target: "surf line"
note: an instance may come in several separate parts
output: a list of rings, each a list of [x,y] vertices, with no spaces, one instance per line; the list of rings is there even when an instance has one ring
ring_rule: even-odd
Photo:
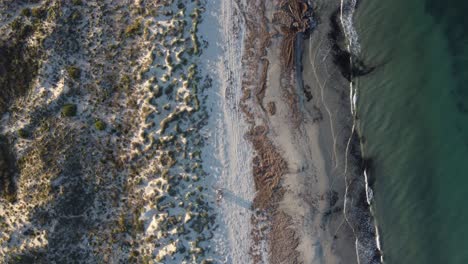
[[[345,7],[345,0],[340,0],[340,21],[345,37],[347,41],[346,48],[349,53],[349,63],[351,70],[353,67],[353,63],[352,56],[358,54],[360,51],[360,47],[358,39],[358,35],[353,25],[353,15],[357,4],[356,0],[351,0],[346,3],[347,12],[344,15]],[[350,96],[349,94],[350,106],[350,110],[353,117],[353,123],[350,137],[348,141],[345,153],[345,169],[344,169],[346,184],[344,207],[344,217],[346,217],[348,191],[347,170],[347,165],[349,149],[353,136],[356,131],[357,110],[358,90],[353,83],[352,76],[353,72],[350,71],[351,77],[349,82]],[[371,214],[373,218],[373,222],[375,230],[375,240],[376,246],[379,252],[382,252],[379,230],[375,219],[375,215],[371,205],[373,197],[373,191],[369,185],[367,169],[365,167],[363,174],[365,181],[366,200]],[[359,249],[358,245],[359,243],[358,237],[356,235],[356,248],[357,262],[360,264]],[[380,254],[380,263],[384,263],[383,254]],[[362,141],[361,143],[361,150],[363,154]],[[350,225],[354,232],[354,228]]]

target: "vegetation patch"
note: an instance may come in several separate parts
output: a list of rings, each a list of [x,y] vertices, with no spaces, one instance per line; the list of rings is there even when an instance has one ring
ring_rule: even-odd
[[[32,80],[36,77],[38,69],[38,57],[39,59],[38,49],[34,49],[26,45],[26,38],[32,32],[31,28],[26,28],[20,21],[16,20],[12,22],[12,28],[17,21],[15,36],[4,42],[0,39],[0,114],[2,114],[9,102],[20,96],[23,96],[30,88]]]
[[[125,36],[130,37],[136,34],[141,32],[141,30],[142,24],[141,19],[137,19],[125,29]]]
[[[31,9],[29,8],[24,8],[23,10],[22,8],[21,15],[29,17],[30,15],[31,17]]]
[[[19,129],[18,132],[18,136],[21,138],[29,138],[30,134],[29,131],[23,128],[21,129]]]
[[[105,130],[107,126],[105,122],[101,120],[96,120],[94,124],[96,129],[100,131],[101,131]]]
[[[31,11],[31,15],[36,18],[41,19],[45,18],[46,14],[45,10],[44,10],[41,8],[33,8]]]
[[[82,0],[63,1],[40,1],[41,7],[30,5],[17,16],[0,41],[0,74],[0,108],[21,118],[8,120],[14,132],[7,141],[13,144],[9,149],[18,151],[19,160],[7,155],[19,167],[10,174],[0,174],[0,194],[11,202],[16,199],[16,183],[18,190],[18,202],[9,205],[12,213],[7,218],[8,227],[1,229],[0,244],[4,244],[10,256],[24,256],[36,250],[44,251],[47,258],[56,257],[59,263],[68,263],[79,258],[85,262],[94,261],[81,253],[82,248],[98,256],[103,262],[112,258],[113,249],[120,249],[115,263],[152,263],[158,259],[164,262],[179,262],[210,263],[204,254],[213,255],[206,243],[213,236],[215,215],[210,209],[214,202],[205,183],[200,154],[203,138],[197,131],[203,126],[206,116],[204,110],[197,112],[199,105],[197,88],[201,76],[196,69],[199,58],[190,55],[199,54],[204,46],[197,39],[197,31],[203,1],[135,1],[139,4],[126,5],[120,1],[110,6],[106,1],[93,1],[92,6]],[[20,233],[11,224],[11,219],[20,219],[23,215],[31,220],[31,229],[40,230],[45,235]],[[51,229],[50,218],[63,215],[55,230]],[[99,205],[88,214],[84,214],[92,201]],[[27,243],[42,240],[31,248]],[[6,244],[10,238],[19,243]],[[72,124],[74,129],[67,129]]]
[[[12,203],[16,201],[16,189],[14,177],[17,169],[16,166],[15,158],[11,149],[11,146],[6,138],[0,135],[0,192],[0,196],[9,202]]]
[[[71,117],[76,115],[77,113],[77,106],[74,104],[65,104],[62,108],[61,112],[62,116],[67,117]]]
[[[81,76],[81,69],[77,68],[79,67],[74,66],[70,66],[68,67],[67,68],[67,72],[70,77],[75,80],[79,79]]]
[[[120,81],[120,88],[123,90],[128,90],[130,89],[131,81],[130,77],[127,75],[122,75]]]

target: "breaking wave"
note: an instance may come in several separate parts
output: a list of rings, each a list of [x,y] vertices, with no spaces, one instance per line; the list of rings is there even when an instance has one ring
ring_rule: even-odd
[[[356,248],[357,260],[359,264],[372,264],[383,263],[383,257],[378,229],[373,215],[373,211],[371,205],[374,195],[369,182],[368,172],[361,155],[357,160],[360,161],[362,169],[360,171],[362,178],[355,183],[347,185],[346,190],[346,198],[353,197],[353,199],[345,199],[345,216],[348,211],[347,220],[352,227],[356,237]],[[353,23],[353,18],[357,5],[357,0],[341,0],[339,17],[346,42],[346,48],[349,53],[350,68],[353,69],[353,56],[357,57],[361,50],[358,35]],[[351,112],[355,121],[357,116],[358,90],[351,79],[349,84],[350,90],[350,96]],[[354,148],[361,148],[356,125],[354,122],[349,143],[349,147]],[[361,150],[357,151],[362,155]]]

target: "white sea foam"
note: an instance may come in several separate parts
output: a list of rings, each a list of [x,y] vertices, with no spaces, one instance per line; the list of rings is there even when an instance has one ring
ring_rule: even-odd
[[[340,14],[340,18],[345,36],[348,42],[348,51],[355,55],[359,54],[361,47],[360,47],[358,35],[353,23],[353,18],[357,3],[356,0],[341,0]]]
[[[346,40],[347,40],[347,51],[352,55],[349,57],[351,66],[353,62],[351,56],[357,56],[361,50],[358,35],[353,23],[353,18],[357,3],[356,0],[340,0],[340,19]],[[362,219],[363,222],[373,221],[373,228],[375,232],[374,242],[372,242],[372,238],[366,237],[362,237],[363,234],[356,234],[356,251],[358,264],[361,264],[361,259],[365,264],[370,263],[375,263],[373,257],[375,253],[375,248],[382,252],[378,228],[375,219]],[[353,85],[351,81],[349,85],[350,91],[350,98],[351,112],[354,118],[356,118],[357,112],[358,92],[358,88]],[[365,169],[363,173],[365,181],[366,200],[369,206],[372,218],[374,214],[371,205],[373,198],[373,191],[369,185],[367,172]],[[348,186],[346,188],[344,211],[346,216],[347,205]],[[352,127],[352,135],[356,132],[356,123],[354,123]],[[383,255],[381,255],[377,263],[383,263]],[[351,135],[346,152],[348,152],[352,137]],[[345,169],[345,175],[347,172],[346,167]],[[360,212],[352,212],[356,214]]]
[[[366,194],[367,202],[370,206],[373,198],[373,191],[370,187],[368,181],[367,171],[365,169],[364,173],[366,189]]]

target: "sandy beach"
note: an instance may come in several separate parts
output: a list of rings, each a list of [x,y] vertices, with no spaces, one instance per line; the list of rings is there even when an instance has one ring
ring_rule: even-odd
[[[240,104],[250,128],[247,136],[254,150],[253,167],[256,195],[253,201],[254,210],[261,211],[265,218],[262,224],[269,226],[256,233],[258,222],[253,219],[254,237],[254,249],[260,244],[267,244],[268,263],[369,263],[362,256],[358,258],[360,242],[356,239],[361,234],[356,229],[358,216],[353,219],[355,206],[346,212],[345,205],[349,204],[347,186],[362,178],[359,142],[352,138],[354,118],[351,105],[350,86],[346,73],[336,60],[337,46],[343,43],[333,43],[332,34],[344,34],[335,30],[332,18],[340,8],[340,2],[321,1],[308,6],[302,1],[259,1],[237,2],[245,23],[242,90],[243,94]],[[301,12],[302,17],[313,16],[308,23],[314,24],[313,30],[285,30],[293,16],[291,10]],[[260,253],[253,251],[253,263],[264,263]],[[355,188],[354,198],[358,198],[362,189]]]
[[[213,244],[218,255],[220,263],[252,263],[249,253],[252,243],[251,231],[252,229],[251,220],[253,213],[251,209],[251,205],[254,195],[251,161],[252,161],[252,149],[244,136],[248,128],[237,105],[241,96],[241,57],[243,44],[241,22],[242,18],[236,15],[238,11],[234,2],[211,0],[206,5],[207,10],[204,17],[204,21],[200,24],[200,32],[209,43],[208,47],[200,57],[205,62],[202,68],[203,73],[212,77],[212,87],[204,92],[207,97],[207,107],[209,115],[208,123],[201,132],[206,137],[206,146],[203,150],[203,164],[211,178],[211,184],[207,187],[212,189],[217,195],[217,211],[219,227],[215,235]]]
[[[0,165],[5,172],[0,175],[0,256],[9,263],[15,259],[40,263],[270,263],[274,264],[317,263],[376,263],[375,231],[370,213],[366,179],[363,175],[367,165],[360,155],[360,141],[353,125],[356,119],[354,108],[355,91],[350,83],[353,72],[344,18],[349,19],[349,7],[338,1],[269,0],[143,1],[69,1],[42,0],[36,6],[7,1],[0,4],[6,15],[0,17],[0,31],[5,33],[0,45],[0,71],[14,77],[0,79],[8,89],[1,93]],[[22,72],[31,72],[28,79],[15,78]]]

